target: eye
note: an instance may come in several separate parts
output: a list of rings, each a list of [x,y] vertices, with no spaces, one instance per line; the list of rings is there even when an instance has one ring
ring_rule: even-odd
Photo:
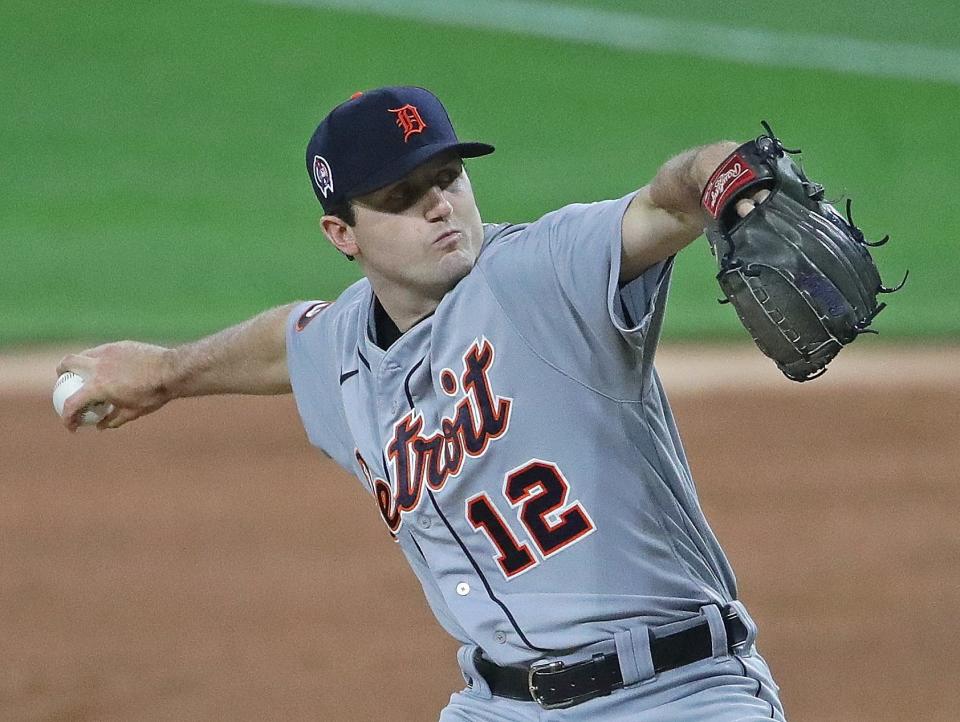
[[[445,188],[452,184],[461,174],[461,168],[444,168],[437,174],[436,181],[437,185],[441,188]]]
[[[411,203],[411,189],[406,185],[400,185],[390,191],[384,200],[385,205],[392,207],[402,207]]]

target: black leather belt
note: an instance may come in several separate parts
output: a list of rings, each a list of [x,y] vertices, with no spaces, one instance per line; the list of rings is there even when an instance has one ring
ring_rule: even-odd
[[[477,669],[487,682],[494,695],[522,701],[535,701],[546,709],[570,707],[598,696],[606,695],[624,686],[617,653],[596,654],[590,659],[568,665],[559,661],[533,665],[529,668],[516,666],[502,667],[478,655],[474,658]],[[651,656],[656,674],[711,657],[714,653],[708,621],[703,617],[700,622],[684,629],[659,635],[654,627],[649,630]],[[729,648],[732,653],[747,642],[748,629],[734,608],[728,606],[721,609]]]

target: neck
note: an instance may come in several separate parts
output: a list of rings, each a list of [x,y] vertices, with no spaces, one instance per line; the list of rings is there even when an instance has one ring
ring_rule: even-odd
[[[427,295],[417,294],[408,288],[399,289],[388,284],[376,284],[371,282],[375,294],[384,310],[402,333],[408,329],[421,319],[435,311],[444,294],[434,295]]]

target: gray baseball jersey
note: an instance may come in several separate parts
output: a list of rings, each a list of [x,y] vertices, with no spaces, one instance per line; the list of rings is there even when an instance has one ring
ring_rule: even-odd
[[[288,364],[296,401],[310,441],[361,479],[419,579],[434,613],[447,631],[465,644],[477,644],[496,664],[528,664],[548,654],[593,644],[639,622],[656,625],[695,615],[706,603],[725,603],[736,597],[734,576],[701,511],[683,448],[653,363],[673,260],[653,266],[631,283],[619,288],[622,217],[632,196],[617,200],[565,207],[528,224],[485,225],[483,246],[474,269],[442,299],[434,314],[417,323],[384,351],[374,342],[373,293],[366,279],[351,286],[333,304],[307,303],[293,310],[288,324]]]

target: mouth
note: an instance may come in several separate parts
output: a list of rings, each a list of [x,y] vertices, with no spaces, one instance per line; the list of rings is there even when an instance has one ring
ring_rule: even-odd
[[[459,241],[462,235],[460,231],[455,229],[444,232],[433,241],[433,245],[445,246],[452,245]]]

